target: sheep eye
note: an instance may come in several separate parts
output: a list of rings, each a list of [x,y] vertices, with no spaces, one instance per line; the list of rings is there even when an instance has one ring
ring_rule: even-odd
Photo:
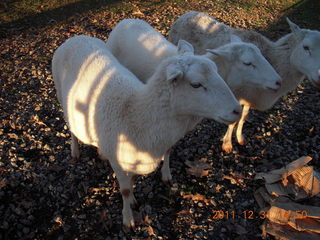
[[[203,86],[199,83],[190,83],[190,85],[194,88],[199,88]]]
[[[307,46],[303,46],[303,49],[306,51],[310,51],[310,48]]]
[[[244,65],[248,66],[252,66],[252,63],[250,62],[243,62]]]

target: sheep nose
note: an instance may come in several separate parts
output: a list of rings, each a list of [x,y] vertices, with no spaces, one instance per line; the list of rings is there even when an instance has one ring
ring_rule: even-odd
[[[242,111],[242,108],[241,107],[239,108],[234,109],[232,113],[236,115],[240,115]]]

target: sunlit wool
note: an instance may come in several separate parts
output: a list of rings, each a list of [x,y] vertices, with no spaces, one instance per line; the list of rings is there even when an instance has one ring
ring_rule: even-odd
[[[216,48],[221,46],[230,42],[230,35],[236,35],[244,41],[253,43],[260,49],[262,53],[282,78],[281,86],[278,91],[266,91],[262,88],[257,88],[253,85],[249,85],[244,88],[242,92],[234,92],[241,104],[245,106],[242,117],[238,124],[236,135],[239,143],[244,145],[244,139],[242,133],[242,129],[244,122],[251,107],[263,111],[271,108],[280,97],[295,89],[300,82],[306,77],[316,86],[320,87],[320,32],[305,29],[301,29],[295,24],[288,20],[292,33],[286,35],[275,42],[271,41],[257,32],[239,29],[235,29],[219,22],[207,14],[199,12],[188,12],[176,20],[171,29],[169,35],[169,40],[176,44],[179,39],[185,39],[194,45],[196,53],[200,54],[205,52],[209,48]],[[234,125],[229,127],[224,139],[223,149],[228,152],[232,152],[232,141],[231,139]]]
[[[118,62],[116,58],[112,55],[103,41],[95,38],[84,36],[78,36],[70,39],[60,46],[54,53],[52,64],[53,75],[58,97],[64,111],[64,115],[71,131],[71,148],[73,157],[79,157],[79,147],[76,143],[78,139],[84,143],[97,147],[102,159],[108,159],[118,179],[123,199],[123,223],[127,226],[133,226],[134,222],[131,207],[135,202],[133,191],[133,175],[138,174],[147,174],[155,170],[165,154],[172,146],[190,130],[190,122],[203,117],[211,118],[230,122],[238,120],[241,107],[228,87],[218,74],[214,63],[203,57],[194,56],[192,52],[171,57],[161,62],[146,84],[142,83],[136,76]],[[195,75],[197,82],[207,89],[195,89],[191,85]],[[181,44],[181,53],[190,50],[182,48],[187,44]],[[225,108],[218,107],[223,104]]]

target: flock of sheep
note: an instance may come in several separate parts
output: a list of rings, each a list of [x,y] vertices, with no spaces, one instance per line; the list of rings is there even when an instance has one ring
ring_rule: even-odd
[[[210,16],[199,12],[188,12],[180,17],[174,24],[169,34],[169,41],[146,22],[135,19],[127,19],[120,22],[111,33],[107,42],[88,36],[77,36],[68,40],[57,49],[53,56],[52,69],[58,98],[63,107],[65,119],[69,126],[72,140],[71,153],[73,158],[80,158],[78,138],[82,143],[96,146],[102,159],[108,159],[118,179],[123,200],[123,224],[127,227],[134,227],[134,220],[131,207],[136,202],[133,192],[134,176],[138,174],[148,174],[154,171],[163,160],[161,172],[163,181],[170,182],[172,178],[169,166],[169,156],[172,146],[205,117],[229,125],[223,140],[223,151],[232,152],[232,135],[234,127],[237,126],[236,135],[239,144],[244,144],[242,129],[250,108],[261,110],[270,109],[279,98],[295,88],[306,77],[316,86],[320,88],[320,32],[300,28],[288,19],[291,32],[274,42],[255,32],[232,28],[217,21]]]

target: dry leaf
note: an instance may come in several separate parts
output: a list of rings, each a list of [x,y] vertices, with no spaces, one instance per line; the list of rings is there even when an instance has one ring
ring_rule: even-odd
[[[143,16],[145,14],[141,12],[140,9],[137,9],[133,11],[132,14],[135,15]]]
[[[151,224],[151,220],[149,216],[147,215],[146,215],[142,223],[143,224],[150,225]]]
[[[315,132],[314,131],[314,127],[313,127],[309,129],[309,133]]]
[[[199,177],[208,176],[210,170],[206,170],[206,169],[210,169],[212,168],[211,165],[210,165],[205,162],[200,160],[201,161],[188,161],[188,159],[185,163],[186,165],[190,167],[185,171],[190,174]]]
[[[88,190],[92,192],[96,192],[105,191],[105,192],[109,191],[109,188],[106,187],[94,188],[95,187],[91,188]]]
[[[194,229],[201,228],[197,225],[191,225],[190,228],[192,229]]]
[[[287,176],[297,169],[298,169],[302,167],[312,160],[312,158],[308,156],[304,156],[290,163],[284,167],[280,169],[278,169],[265,173],[257,173],[255,179],[263,179],[267,182],[265,183],[274,183],[279,181],[283,179],[283,175]]]
[[[294,161],[282,168],[265,173],[259,174],[256,179],[262,178],[266,181],[265,188],[262,187],[257,190],[254,195],[260,207],[264,208],[263,210],[267,219],[262,226],[263,233],[262,235],[266,237],[267,233],[282,239],[296,239],[300,240],[309,239],[320,239],[320,207],[304,205],[296,203],[291,199],[297,200],[313,196],[320,192],[320,178],[318,173],[314,170],[312,166],[304,166],[312,159],[309,157],[303,157]],[[272,205],[269,207],[266,205]]]
[[[102,210],[100,213],[100,222],[103,222],[107,220],[107,217],[108,215],[106,210]]]
[[[310,166],[304,166],[313,159],[310,157],[301,157],[282,168],[278,169],[265,173],[258,173],[254,179],[264,179],[266,182],[266,188],[269,193],[277,197],[282,196],[288,196],[296,200],[302,199],[316,195],[320,193],[320,178],[318,173]]]
[[[197,177],[201,177],[208,176],[209,174],[209,170],[206,170],[196,169],[189,168],[186,170],[188,174],[193,175]]]
[[[61,226],[65,223],[64,222],[60,216],[56,216],[58,217],[54,217],[53,221]]]
[[[230,180],[231,184],[237,184],[238,182],[236,179],[231,176],[225,175],[223,175],[223,178],[227,180]]]
[[[182,210],[177,213],[176,214],[178,215],[189,214],[187,215],[191,214],[188,210]]]
[[[265,221],[262,227],[263,231],[263,235],[270,234],[278,238],[280,238],[286,240],[290,240],[294,239],[299,240],[319,240],[319,234],[313,232],[303,231],[301,232],[297,231],[293,228],[287,225],[283,225],[275,223],[269,221]]]
[[[152,227],[150,225],[147,227],[147,231],[149,235],[150,236],[155,236],[156,235]]]
[[[42,125],[47,127],[47,125],[43,122],[39,120],[39,116],[37,115],[33,115],[32,118],[32,120],[36,122],[37,124]]]
[[[186,199],[190,198],[194,201],[198,201],[200,200],[205,202],[206,203],[210,201],[204,196],[200,194],[194,194],[196,195],[189,194],[191,195],[184,195],[183,198]]]
[[[0,189],[5,187],[6,185],[6,181],[3,179],[1,179],[0,182]]]
[[[224,187],[218,184],[215,189],[217,193],[218,192],[221,191],[219,190],[223,188]]]
[[[19,138],[17,134],[13,133],[9,133],[7,134],[9,138],[14,139],[18,139]]]

